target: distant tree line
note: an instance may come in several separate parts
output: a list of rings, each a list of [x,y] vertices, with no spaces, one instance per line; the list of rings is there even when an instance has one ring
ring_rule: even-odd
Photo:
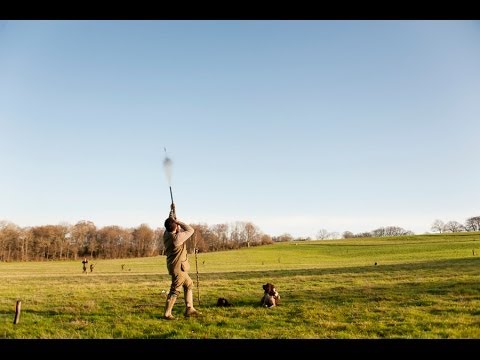
[[[464,225],[456,221],[449,221],[445,223],[439,219],[435,220],[431,226],[431,231],[440,233],[449,232],[461,232],[480,231],[480,215],[466,219]],[[345,239],[350,238],[380,237],[393,236],[415,235],[412,231],[403,229],[403,228],[396,226],[389,226],[376,229],[369,232],[363,232],[354,234],[350,231],[344,231],[341,237]],[[331,233],[324,229],[320,229],[317,233],[317,239],[321,240],[330,239],[338,239],[340,238],[339,234],[335,232]]]
[[[67,224],[35,226],[22,228],[8,221],[0,221],[0,261],[17,261],[74,260],[81,257],[85,257],[105,259],[147,257],[164,254],[163,238],[164,228],[151,229],[146,223],[134,228],[125,228],[114,225],[98,228],[93,222],[83,220],[73,225]],[[265,245],[281,242],[311,240],[311,238],[295,238],[287,233],[274,237],[263,233],[254,223],[237,221],[232,223],[217,224],[210,226],[206,224],[191,224],[196,230],[191,241],[187,242],[188,253],[193,253],[196,247],[201,252],[206,252],[230,250],[246,247]],[[354,233],[346,231],[341,235],[336,232],[329,232],[325,229],[319,230],[315,237],[320,240],[328,239],[377,237],[413,235],[413,232],[397,226],[386,226],[368,232]],[[480,216],[467,218],[464,224],[454,221],[445,222],[436,219],[431,226],[431,231],[442,233],[447,232],[480,231]]]
[[[7,221],[0,221],[0,261],[33,261],[56,260],[69,260],[87,256],[91,258],[109,259],[122,258],[148,257],[165,253],[162,239],[164,228],[151,229],[146,223],[134,228],[125,228],[115,225],[98,228],[93,222],[83,220],[73,225],[66,224],[37,226],[23,228]],[[192,239],[187,242],[188,251],[193,254],[195,247],[201,252],[228,250],[260,245],[273,244],[271,236],[262,233],[258,227],[250,222],[235,222],[230,224],[218,224],[211,226],[204,224],[191,224],[196,230]]]
[[[449,221],[445,223],[442,220],[436,219],[431,226],[431,231],[440,233],[449,232],[461,232],[480,231],[480,216],[474,216],[466,219],[464,225],[456,221]]]
[[[369,232],[363,232],[355,234],[349,231],[345,231],[341,236],[346,239],[349,238],[355,238],[376,237],[399,236],[410,235],[414,235],[413,231],[403,229],[402,227],[394,226],[389,226],[385,227],[381,227],[376,229]]]

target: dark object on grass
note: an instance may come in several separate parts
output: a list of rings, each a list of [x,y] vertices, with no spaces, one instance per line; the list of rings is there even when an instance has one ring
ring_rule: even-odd
[[[221,297],[219,297],[217,301],[217,307],[229,307],[233,305],[225,298]]]

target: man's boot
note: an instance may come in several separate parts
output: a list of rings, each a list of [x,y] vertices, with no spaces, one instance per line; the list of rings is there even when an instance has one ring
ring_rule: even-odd
[[[201,315],[201,313],[196,310],[193,305],[193,291],[194,290],[190,289],[188,290],[184,290],[186,309],[184,315],[185,317]]]
[[[166,302],[165,308],[164,319],[171,320],[175,319],[174,318],[174,316],[172,314],[172,310],[177,298],[177,296],[173,295],[168,295]]]

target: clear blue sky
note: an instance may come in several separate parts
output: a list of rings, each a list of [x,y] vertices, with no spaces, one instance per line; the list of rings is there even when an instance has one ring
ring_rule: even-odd
[[[434,219],[463,222],[469,217],[480,215],[480,21],[204,21],[0,21],[0,218],[23,227],[90,220],[100,227],[108,225],[162,227],[170,205],[169,183],[163,167],[164,147],[172,161],[172,189],[178,217],[186,222],[214,224],[249,220],[270,236],[288,233],[296,237],[314,237],[320,229],[336,232],[351,231],[355,233],[387,226],[399,226],[417,233],[429,232]]]

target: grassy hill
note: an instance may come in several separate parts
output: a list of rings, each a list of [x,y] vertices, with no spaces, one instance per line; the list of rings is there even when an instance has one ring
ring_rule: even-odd
[[[177,319],[170,322],[162,319],[165,300],[170,282],[165,263],[165,257],[109,260],[94,259],[94,271],[83,275],[81,260],[61,262],[0,263],[0,338],[10,339],[385,339],[480,339],[480,254],[480,233],[447,234],[339,240],[290,242],[238,250],[190,255],[191,276],[195,283],[195,305],[204,315],[199,318],[183,318],[183,295],[179,296],[173,312]],[[274,308],[261,308],[262,285],[267,282],[274,283],[281,296],[281,305]],[[22,309],[19,324],[13,324],[16,300],[21,300]],[[234,306],[227,308],[215,307],[218,297],[226,297]]]

